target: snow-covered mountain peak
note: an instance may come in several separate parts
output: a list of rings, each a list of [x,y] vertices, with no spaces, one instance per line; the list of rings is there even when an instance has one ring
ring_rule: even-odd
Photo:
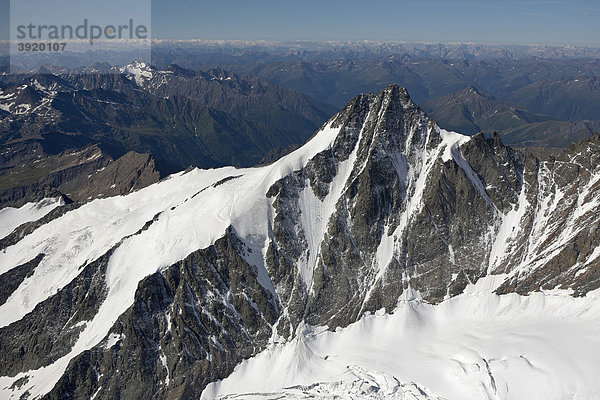
[[[540,163],[502,145],[500,138],[468,137],[438,128],[410,98],[405,90],[393,84],[377,94],[359,95],[324,125],[305,145],[268,166],[240,169],[229,167],[178,173],[161,182],[128,195],[92,201],[69,210],[59,207],[36,228],[20,228],[1,241],[0,274],[13,277],[12,290],[0,306],[0,322],[8,339],[3,342],[4,359],[17,361],[0,366],[2,397],[17,398],[27,391],[34,396],[50,392],[55,397],[110,397],[137,398],[150,391],[156,397],[188,395],[198,399],[204,386],[231,373],[237,364],[276,343],[304,343],[308,351],[292,358],[291,371],[303,372],[302,365],[330,364],[326,343],[313,352],[305,333],[368,329],[365,335],[351,336],[349,343],[360,337],[377,340],[363,322],[368,315],[382,317],[401,308],[406,311],[399,325],[386,317],[376,323],[390,324],[388,341],[393,344],[397,327],[437,325],[433,304],[457,304],[449,301],[469,290],[465,304],[477,310],[479,305],[506,311],[493,292],[527,294],[540,290],[567,289],[580,296],[598,288],[597,272],[600,268],[600,245],[598,235],[600,196],[597,142],[572,148],[559,159]],[[425,386],[409,377],[396,375],[404,370],[399,364],[392,375],[373,366],[353,368],[348,376],[338,376],[337,354],[331,354],[335,374],[315,386],[297,389],[311,392],[360,387],[366,383],[409,396]],[[484,372],[466,375],[468,383],[484,381],[485,393],[498,391],[485,368],[491,358],[479,352],[466,360],[461,352],[458,365]],[[449,386],[435,385],[423,398],[441,398]],[[45,345],[53,348],[46,359],[39,359],[37,348]],[[45,330],[33,332],[21,329],[23,325],[40,327],[45,320]],[[269,387],[268,392],[291,394],[292,389]],[[134,384],[149,373],[152,378],[143,385]],[[32,213],[11,211],[11,219]],[[509,303],[519,310],[519,299],[512,296]],[[362,359],[354,355],[347,360],[360,364]],[[284,346],[275,351],[293,351],[294,346]],[[21,347],[33,340],[40,345]],[[509,362],[521,362],[518,353]],[[306,370],[307,380],[315,376]]]
[[[143,85],[144,81],[152,78],[154,69],[148,63],[136,60],[131,63],[125,66],[120,68],[120,73],[126,74],[129,77],[135,81],[138,86]]]
[[[132,70],[150,71],[150,70],[154,69],[149,63],[135,59],[137,60],[133,60],[133,61],[120,69],[124,72]]]

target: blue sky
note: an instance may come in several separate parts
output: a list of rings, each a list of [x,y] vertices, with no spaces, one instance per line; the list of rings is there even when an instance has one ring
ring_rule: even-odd
[[[216,39],[319,40],[382,40],[447,42],[452,41],[463,41],[509,43],[580,44],[600,45],[600,1],[578,0],[529,0],[519,1],[459,0],[455,1],[439,0],[407,1],[311,0],[290,2],[266,0],[182,1],[154,0],[153,5],[153,31],[155,37]]]
[[[463,41],[488,43],[543,44],[571,44],[600,46],[600,0],[509,0],[505,1],[473,0],[397,0],[363,1],[355,0],[307,0],[303,1],[243,0],[153,0],[152,5],[152,28],[154,37],[181,39],[236,39],[295,40],[378,40],[450,42]],[[6,31],[8,0],[0,0],[0,34]],[[68,2],[68,0],[46,1],[49,8],[57,9],[56,5]]]

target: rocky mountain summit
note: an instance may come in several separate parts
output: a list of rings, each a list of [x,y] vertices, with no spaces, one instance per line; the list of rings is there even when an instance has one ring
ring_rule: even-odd
[[[4,398],[165,398],[199,398],[210,383],[229,376],[244,361],[279,343],[306,342],[317,326],[329,332],[345,331],[378,313],[391,314],[402,305],[416,300],[435,308],[473,291],[473,285],[491,281],[487,292],[514,296],[568,290],[570,300],[585,296],[600,287],[600,135],[571,146],[559,157],[540,160],[506,147],[498,136],[466,136],[440,129],[411,99],[405,89],[392,84],[378,94],[358,95],[319,129],[307,144],[269,165],[255,168],[192,169],[127,195],[96,200],[74,209],[57,208],[40,219],[23,223],[0,240],[0,275],[10,283],[0,295],[0,390]],[[444,398],[416,384],[403,383],[385,374],[378,377],[358,367],[349,367],[351,383],[345,386],[359,397],[364,384],[381,387],[380,398]],[[499,385],[486,357],[476,365],[483,374],[482,388],[495,396],[506,388]],[[317,385],[284,389],[288,392],[323,393],[336,386]],[[420,315],[413,309],[413,324]]]

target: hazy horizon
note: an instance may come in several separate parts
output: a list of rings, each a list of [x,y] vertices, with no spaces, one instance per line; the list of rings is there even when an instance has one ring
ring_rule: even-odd
[[[473,0],[449,1],[443,0],[421,1],[397,1],[385,0],[374,3],[334,0],[325,2],[312,0],[296,3],[267,0],[246,1],[234,0],[217,3],[205,1],[182,0],[178,1],[155,0],[150,2],[152,9],[152,36],[161,39],[304,41],[373,41],[421,43],[476,43],[492,45],[546,45],[553,46],[570,45],[600,47],[600,4],[586,0],[540,0],[495,2],[488,0],[479,1]],[[7,38],[9,21],[9,0],[0,0],[0,39]],[[52,10],[62,9],[65,14],[73,13],[68,0],[55,0]]]
[[[326,2],[310,0],[300,3],[278,2],[270,0],[257,0],[251,3],[237,0],[217,4],[205,1],[193,1],[166,2],[162,0],[156,0],[152,3],[153,11],[153,36],[167,39],[276,40],[358,41],[363,40],[413,42],[475,42],[487,44],[542,45],[573,45],[600,46],[600,35],[597,28],[600,23],[600,7],[597,2],[581,0],[569,1],[560,0],[508,1],[498,3],[487,0],[439,1],[393,1],[387,0],[374,3],[335,0]]]

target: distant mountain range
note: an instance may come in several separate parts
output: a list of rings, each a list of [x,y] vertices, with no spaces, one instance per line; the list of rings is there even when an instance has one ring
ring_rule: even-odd
[[[216,59],[246,61],[261,55],[266,62],[300,60],[306,61],[327,60],[346,58],[376,58],[389,55],[404,55],[451,60],[461,59],[474,60],[497,59],[501,58],[517,60],[535,57],[551,59],[600,58],[600,49],[596,47],[567,45],[558,46],[542,45],[511,45],[470,43],[418,43],[387,41],[271,41],[231,40],[183,40],[153,39],[153,62],[160,63],[161,59],[188,54],[201,55],[212,61]]]
[[[375,59],[388,56],[408,56],[419,58],[478,61],[494,59],[520,60],[533,58],[548,59],[589,59],[600,58],[600,49],[595,47],[566,45],[559,46],[541,45],[508,45],[473,43],[417,43],[386,41],[295,41],[207,40],[174,40],[154,38],[152,46],[152,64],[165,66],[173,63],[195,69],[199,64],[222,65],[233,63],[249,63],[258,61],[268,63],[302,61],[312,62],[345,59]],[[50,53],[35,56],[36,63],[43,55],[46,65],[60,65],[70,68],[74,68],[99,62],[108,62],[112,64],[123,65],[133,59],[148,56],[144,51],[131,50],[123,51],[109,51],[103,50],[80,53],[67,51],[58,55]],[[12,57],[12,67],[26,71],[33,68],[31,57],[26,54],[19,54]],[[8,42],[0,40],[0,71],[9,65]]]
[[[0,201],[18,201],[22,196],[36,191],[40,179],[49,182],[49,177],[68,167],[57,162],[64,157],[55,158],[63,152],[93,146],[103,153],[99,159],[118,159],[130,151],[150,154],[159,175],[195,166],[207,168],[227,165],[252,166],[274,151],[300,145],[332,114],[332,107],[294,91],[273,85],[259,79],[246,79],[220,69],[196,72],[173,66],[160,70],[143,63],[133,63],[116,70],[108,64],[95,64],[87,70],[45,69],[30,75],[3,75],[0,80],[0,143],[3,147],[0,176],[4,177],[0,186]],[[50,180],[51,186],[58,187],[65,182]],[[31,173],[22,173],[24,163]],[[40,162],[49,158],[55,161]]]
[[[378,58],[340,59],[332,61],[313,61],[260,62],[228,64],[223,67],[245,75],[262,77],[275,84],[291,88],[331,104],[341,106],[357,92],[376,92],[392,82],[406,87],[417,102],[424,105],[441,126],[467,133],[497,131],[508,143],[518,146],[564,146],[600,130],[600,59],[546,59],[534,58],[515,60],[506,58],[471,61],[466,59],[452,60],[394,55]],[[485,115],[498,111],[500,115]]]
[[[600,60],[591,58],[524,58],[446,59],[440,56],[399,54],[383,55],[397,50],[395,46],[367,44],[363,47],[327,44],[308,46],[302,54],[290,51],[282,58],[283,47],[265,43],[241,48],[242,43],[202,44],[185,43],[175,52],[170,42],[157,45],[157,66],[136,62],[119,68],[106,63],[96,63],[86,68],[49,67],[23,75],[1,75],[0,80],[0,145],[6,148],[0,158],[0,204],[20,204],[27,198],[37,198],[57,190],[65,195],[66,182],[74,178],[74,168],[60,165],[61,154],[74,154],[85,148],[87,152],[102,151],[101,159],[110,164],[129,152],[150,156],[149,170],[143,175],[157,178],[188,167],[248,166],[272,162],[299,146],[340,106],[344,104],[356,93],[375,92],[391,83],[405,85],[414,100],[423,106],[441,127],[468,134],[497,132],[505,142],[516,147],[559,148],[600,131]],[[97,184],[97,195],[115,192],[111,185],[126,191],[136,186],[113,176],[99,180],[107,184]],[[94,167],[90,165],[80,171],[87,177]],[[184,68],[173,62],[194,68]]]
[[[443,128],[470,135],[482,132],[489,134],[497,132],[501,135],[503,142],[513,146],[534,147],[550,146],[555,147],[565,147],[572,143],[591,136],[595,132],[600,132],[600,121],[563,121],[544,115],[531,112],[526,109],[512,106],[498,100],[492,96],[484,93],[473,87],[468,87],[459,91],[427,101],[423,106],[434,120],[438,121]]]
[[[368,91],[375,92],[393,82],[406,86],[414,99],[420,103],[472,86],[510,103],[525,104],[532,111],[549,115],[558,119],[578,120],[583,119],[600,119],[600,104],[594,101],[598,95],[597,78],[600,74],[600,59],[549,59],[531,58],[516,60],[503,58],[475,61],[464,59],[450,60],[402,55],[391,55],[374,58],[342,58],[334,60],[265,62],[258,58],[248,62],[221,64],[223,68],[247,76],[261,77],[273,83],[296,90],[337,106],[341,106],[351,99],[354,93]],[[569,109],[563,109],[555,102],[560,96]],[[546,104],[551,99],[552,108]]]

